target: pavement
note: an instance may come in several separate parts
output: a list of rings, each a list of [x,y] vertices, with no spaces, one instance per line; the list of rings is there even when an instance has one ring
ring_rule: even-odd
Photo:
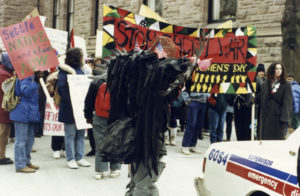
[[[67,168],[65,158],[56,159],[52,158],[51,141],[51,136],[43,136],[40,138],[35,138],[35,142],[33,147],[38,152],[31,153],[32,163],[40,166],[40,170],[33,174],[16,173],[14,165],[8,165],[0,166],[0,196],[53,196],[121,196],[125,194],[125,187],[129,181],[128,174],[128,165],[122,165],[121,170],[121,175],[116,178],[109,178],[107,173],[104,179],[98,180],[94,180],[94,157],[84,157],[93,165],[87,168],[81,167],[78,169],[71,169]],[[167,146],[168,155],[167,158],[167,165],[158,182],[156,183],[161,196],[197,196],[194,186],[194,179],[201,172],[202,166],[203,155],[210,144],[208,135],[205,135],[203,140],[198,140],[197,147],[201,150],[202,154],[198,154],[184,155],[180,152],[183,133],[179,131],[176,141],[178,146]],[[6,156],[14,159],[14,144],[10,142],[7,146]],[[90,151],[89,143],[87,139],[85,141],[85,153]]]

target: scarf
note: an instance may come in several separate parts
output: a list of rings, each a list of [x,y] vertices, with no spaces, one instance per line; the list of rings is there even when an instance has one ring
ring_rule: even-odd
[[[280,86],[280,78],[278,79],[279,78],[275,78],[275,80],[272,80],[271,87],[271,94],[275,94],[278,90]]]

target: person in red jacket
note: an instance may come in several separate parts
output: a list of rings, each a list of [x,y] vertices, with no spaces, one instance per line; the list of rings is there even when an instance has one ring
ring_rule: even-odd
[[[98,78],[91,83],[87,94],[85,100],[84,114],[87,122],[93,125],[93,132],[96,145],[96,149],[97,149],[104,137],[106,129],[107,123],[107,119],[109,115],[110,109],[110,93],[106,88],[106,84],[105,79]],[[99,152],[96,152],[95,157],[95,173],[94,177],[97,181],[104,177],[104,172],[107,172],[110,168],[110,177],[112,178],[116,177],[120,175],[121,163],[111,163],[105,162]]]
[[[3,110],[1,106],[0,109],[0,165],[14,164],[13,163],[13,162],[10,158],[6,157],[6,147],[10,133],[10,124],[12,124],[12,121],[10,121],[9,116],[9,112]],[[7,54],[7,53],[2,52],[4,53],[0,53],[0,102],[1,105],[3,99],[4,93],[2,89],[2,83],[7,79],[13,76],[13,70],[14,70]]]

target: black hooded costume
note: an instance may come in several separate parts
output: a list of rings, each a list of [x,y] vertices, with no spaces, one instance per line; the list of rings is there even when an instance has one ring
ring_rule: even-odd
[[[178,97],[178,89],[179,84],[183,78],[183,74],[191,64],[187,59],[182,58],[178,59],[172,58],[165,58],[159,59],[155,53],[148,51],[139,50],[128,53],[126,52],[114,51],[115,57],[111,59],[108,66],[107,81],[107,88],[109,89],[111,98],[111,108],[108,123],[107,135],[101,145],[100,152],[107,161],[130,163],[134,162],[138,164],[143,162],[147,168],[150,176],[152,168],[157,175],[158,171],[157,165],[160,157],[167,154],[163,141],[163,133],[167,130],[168,114],[168,105]]]

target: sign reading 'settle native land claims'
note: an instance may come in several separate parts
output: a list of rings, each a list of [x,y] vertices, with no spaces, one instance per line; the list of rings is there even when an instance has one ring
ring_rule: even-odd
[[[43,71],[49,68],[55,67],[59,64],[54,50],[51,45],[46,33],[42,25],[39,17],[34,17],[18,24],[12,25],[8,27],[0,29],[0,35],[10,59],[19,79],[23,79],[32,75],[37,70]]]
[[[212,65],[205,71],[197,69],[194,72],[192,78],[193,81],[191,89],[192,92],[205,92],[235,94],[243,94],[255,92],[256,88],[255,78],[256,72],[256,56],[257,52],[256,33],[256,28],[252,26],[237,28],[223,28],[219,29],[191,28],[174,25],[162,22],[152,18],[144,17],[122,9],[104,5],[103,8],[103,38],[102,42],[103,48],[103,57],[110,55],[113,49],[125,49],[128,51],[132,51],[137,43],[142,50],[147,50],[158,36],[166,36],[173,40],[174,44],[180,49],[179,56],[185,56],[190,57],[195,56],[195,48],[200,48],[200,35],[204,35],[206,40],[209,39],[200,57],[201,60],[207,59],[211,59]]]

